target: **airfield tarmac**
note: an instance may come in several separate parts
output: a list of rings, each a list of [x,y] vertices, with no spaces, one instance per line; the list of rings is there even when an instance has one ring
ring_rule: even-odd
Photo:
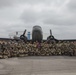
[[[26,57],[14,58],[4,59],[0,59],[0,75],[76,75],[76,57],[62,56],[49,56],[45,57],[44,55],[44,57],[38,56],[37,57],[33,56],[31,57]]]

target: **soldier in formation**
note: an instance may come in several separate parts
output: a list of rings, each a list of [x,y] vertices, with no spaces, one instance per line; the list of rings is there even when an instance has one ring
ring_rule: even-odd
[[[21,41],[22,42],[10,41],[0,41],[0,58],[4,58],[17,57],[32,56],[57,56],[64,55],[69,56],[67,55],[71,56],[75,56],[76,54],[76,44],[73,42],[63,42],[59,41],[57,44],[56,42],[52,43],[50,41],[49,45],[47,42],[43,42],[41,43],[37,42],[37,41],[33,43],[29,42],[25,43]]]

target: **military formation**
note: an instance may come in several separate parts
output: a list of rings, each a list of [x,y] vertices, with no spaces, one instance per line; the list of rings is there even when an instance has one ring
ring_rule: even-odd
[[[66,43],[66,41],[62,42],[60,40],[57,44],[56,42],[51,43],[50,41],[49,45],[47,42],[43,42],[41,43],[37,42],[37,41],[33,43],[31,42],[24,43],[23,41],[15,42],[17,41],[0,41],[0,57],[1,59],[5,58],[18,57],[33,56],[66,56],[64,55],[69,56],[76,56],[76,43],[75,42],[71,42],[67,41]]]

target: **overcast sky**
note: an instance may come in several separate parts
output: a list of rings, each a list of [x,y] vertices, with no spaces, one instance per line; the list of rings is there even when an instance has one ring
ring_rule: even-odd
[[[9,36],[10,33],[14,33],[16,31],[24,31],[26,28],[28,33],[29,30],[31,32],[32,31],[32,27],[35,25],[40,25],[42,28],[44,34],[44,38],[45,38],[50,34],[49,30],[51,29],[55,38],[60,39],[76,39],[76,0],[0,0],[0,37],[9,37]]]

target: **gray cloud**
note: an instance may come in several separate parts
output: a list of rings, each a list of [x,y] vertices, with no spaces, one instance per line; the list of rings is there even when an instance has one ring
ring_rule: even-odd
[[[67,6],[68,6],[69,10],[74,13],[75,11],[76,13],[76,0],[70,0]]]
[[[76,34],[75,36],[76,30],[76,20],[75,22],[76,16],[75,11],[76,5],[76,1],[74,0],[0,0],[0,33],[3,33],[1,34],[0,35],[0,37],[7,37],[9,34],[10,33],[17,31],[25,31],[23,30],[27,29],[27,31],[32,31],[32,27],[35,25],[40,25],[42,27],[44,35],[44,39],[45,38],[50,34],[49,31],[51,28],[53,32],[53,35],[58,39],[76,38]]]
[[[62,15],[56,13],[48,14],[47,17],[45,17],[45,19],[43,19],[44,24],[53,24],[53,25],[75,25],[76,24],[75,17],[76,15],[68,14],[67,12],[66,14],[62,14]],[[51,13],[51,12],[50,12]]]
[[[63,10],[63,12],[59,12],[58,13],[52,10],[46,10],[46,9],[39,12],[35,11],[34,9],[30,8],[28,10],[26,10],[22,13],[21,18],[25,23],[38,23],[38,22],[42,22],[43,24],[53,24],[53,25],[75,25],[76,24],[75,17],[76,17],[76,14],[73,14],[65,10]],[[63,9],[63,8],[62,9]],[[61,10],[62,11],[62,10]]]
[[[0,0],[0,7],[2,7],[0,8],[9,6],[13,5],[13,0]]]
[[[60,1],[62,0],[0,0],[0,7],[5,7],[14,5],[21,4],[28,4],[32,5],[37,4],[43,4],[50,5],[51,3],[55,3],[59,5],[60,3],[60,5],[64,2],[66,1],[64,0]]]
[[[29,10],[25,10],[21,16],[21,18],[25,23],[29,23],[34,22],[34,23],[38,20],[40,19],[40,14],[32,9],[27,9]]]
[[[0,7],[5,7],[14,5],[23,3],[27,3],[30,4],[28,3],[32,4],[42,2],[48,2],[45,0],[0,0]]]

